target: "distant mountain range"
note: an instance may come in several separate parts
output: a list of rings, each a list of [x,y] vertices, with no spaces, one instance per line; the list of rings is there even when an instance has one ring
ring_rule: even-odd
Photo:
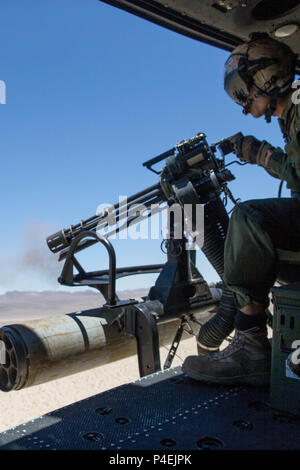
[[[17,320],[26,320],[39,318],[61,314],[76,312],[87,309],[100,307],[105,301],[101,294],[90,289],[85,291],[70,292],[60,291],[45,291],[41,292],[11,291],[0,296],[0,325],[11,323]],[[148,295],[148,289],[137,289],[135,290],[126,290],[118,292],[119,299],[136,298]]]

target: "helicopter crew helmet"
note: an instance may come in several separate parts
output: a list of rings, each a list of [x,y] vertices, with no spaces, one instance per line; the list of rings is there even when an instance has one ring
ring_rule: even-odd
[[[284,96],[290,92],[292,83],[294,79],[297,55],[293,53],[289,46],[271,38],[265,33],[253,33],[249,41],[238,46],[231,53],[225,64],[224,89],[232,99],[243,107],[243,112],[248,115],[253,99],[247,99],[250,89],[254,89],[257,96],[262,95],[270,98],[270,104],[265,114],[267,122],[270,122],[272,115],[276,108],[277,97]]]

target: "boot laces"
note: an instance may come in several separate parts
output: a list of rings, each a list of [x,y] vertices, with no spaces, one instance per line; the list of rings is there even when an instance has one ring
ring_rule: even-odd
[[[227,347],[220,351],[215,353],[211,353],[209,356],[210,359],[221,359],[229,356],[241,349],[241,348],[244,344],[244,338],[237,330],[236,333],[229,345]]]

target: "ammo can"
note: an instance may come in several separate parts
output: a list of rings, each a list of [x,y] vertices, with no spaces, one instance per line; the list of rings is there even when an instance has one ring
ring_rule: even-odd
[[[300,416],[300,313],[300,282],[296,282],[282,287],[274,287],[271,291],[273,295],[274,308],[273,331],[272,354],[271,385],[271,407],[289,413]]]

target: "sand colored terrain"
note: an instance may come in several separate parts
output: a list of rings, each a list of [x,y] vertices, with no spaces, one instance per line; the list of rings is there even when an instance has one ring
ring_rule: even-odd
[[[122,360],[44,384],[17,391],[6,393],[0,391],[0,431],[7,429],[35,418],[51,411],[117,386],[127,383],[139,378],[137,357],[133,356]],[[31,293],[13,292],[0,296],[0,325],[19,323],[34,318],[40,318],[55,314],[66,313],[99,306],[99,295],[90,292],[72,293],[59,292]],[[181,365],[183,360],[187,355],[196,354],[196,343],[195,338],[191,337],[180,344],[177,355],[172,362],[174,366]],[[121,292],[120,297],[125,298],[146,295],[145,290]],[[168,349],[161,346],[161,358],[163,363],[167,355]]]

